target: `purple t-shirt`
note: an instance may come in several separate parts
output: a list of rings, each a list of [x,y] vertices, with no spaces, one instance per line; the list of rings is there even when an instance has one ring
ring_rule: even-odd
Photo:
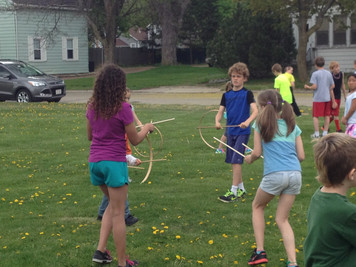
[[[101,118],[100,115],[95,121],[95,112],[89,104],[87,111],[86,116],[90,123],[92,131],[92,141],[90,149],[89,162],[110,161],[126,162],[126,151],[125,130],[125,126],[133,122],[133,115],[132,110],[130,104],[123,102],[121,110],[111,118],[106,120]]]

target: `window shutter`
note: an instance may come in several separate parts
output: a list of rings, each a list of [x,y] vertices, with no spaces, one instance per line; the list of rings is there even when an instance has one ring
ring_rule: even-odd
[[[73,37],[73,46],[74,60],[79,60],[79,54],[78,41],[78,37]]]

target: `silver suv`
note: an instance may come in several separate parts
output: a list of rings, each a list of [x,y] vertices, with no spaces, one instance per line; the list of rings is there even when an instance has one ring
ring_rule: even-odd
[[[11,100],[15,100],[19,102],[46,101],[53,102],[59,102],[61,98],[66,95],[66,88],[63,80],[46,74],[34,67],[24,62],[15,60],[0,60],[0,101]]]

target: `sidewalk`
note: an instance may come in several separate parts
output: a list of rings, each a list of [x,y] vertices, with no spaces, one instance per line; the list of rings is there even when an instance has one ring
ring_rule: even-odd
[[[163,105],[165,104],[170,105],[174,104],[183,105],[214,105],[219,106],[221,97],[223,93],[220,89],[201,86],[167,86],[157,88],[138,90],[132,90],[131,99],[131,104],[158,104]],[[83,91],[67,91],[67,95],[61,99],[61,103],[86,103],[92,94],[92,90],[87,90]],[[312,92],[310,91],[297,89],[295,93],[296,102],[300,106],[312,107]],[[254,91],[255,98],[257,99],[259,91]]]

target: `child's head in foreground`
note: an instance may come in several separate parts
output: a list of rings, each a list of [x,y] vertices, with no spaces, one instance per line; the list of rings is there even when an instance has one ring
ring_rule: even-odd
[[[236,73],[242,75],[245,79],[247,82],[247,78],[248,80],[250,74],[249,71],[249,70],[246,64],[242,62],[237,62],[229,68],[228,73],[229,77],[231,77],[233,73]]]
[[[356,138],[352,138],[352,137],[343,133],[330,133],[319,140],[314,146],[314,158],[318,173],[317,180],[327,187],[337,187],[343,184],[344,181],[348,174],[354,169],[356,169]]]

